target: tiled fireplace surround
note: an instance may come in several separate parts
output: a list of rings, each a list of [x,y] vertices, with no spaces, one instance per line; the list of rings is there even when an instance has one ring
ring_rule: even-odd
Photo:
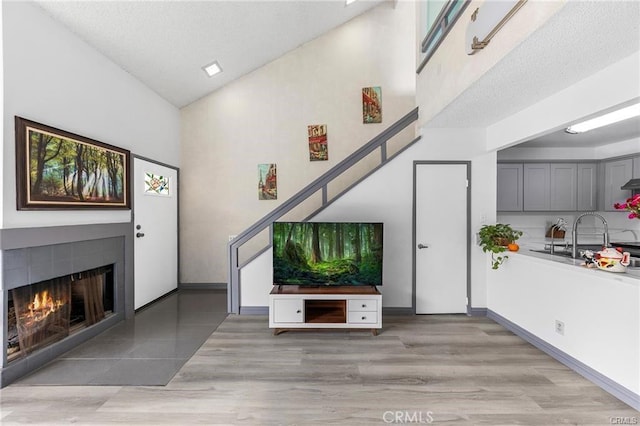
[[[0,231],[0,246],[2,250],[2,280],[0,324],[3,338],[2,355],[2,367],[0,371],[0,385],[3,387],[43,365],[120,321],[133,316],[133,244],[132,239],[133,229],[131,223],[106,224],[34,228],[4,229]],[[14,288],[62,276],[80,272],[105,265],[114,265],[114,314],[102,321],[25,357],[8,363],[6,351],[7,331],[8,291]]]

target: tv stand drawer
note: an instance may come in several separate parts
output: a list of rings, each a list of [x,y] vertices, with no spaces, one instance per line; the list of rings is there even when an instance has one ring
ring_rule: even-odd
[[[348,300],[348,312],[376,312],[378,309],[377,300],[372,298],[366,299],[352,299]]]
[[[348,312],[348,324],[376,324],[378,321],[377,312]]]

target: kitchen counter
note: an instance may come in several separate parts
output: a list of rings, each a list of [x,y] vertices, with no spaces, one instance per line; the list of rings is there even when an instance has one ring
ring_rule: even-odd
[[[509,258],[496,270],[489,270],[487,274],[487,307],[490,315],[514,324],[526,333],[522,334],[529,341],[552,349],[550,353],[560,354],[559,359],[574,359],[568,364],[629,404],[637,404],[640,399],[640,272],[637,267],[625,273],[615,273],[582,267],[582,260],[529,251],[542,248],[541,244],[533,245],[524,244],[518,252],[508,253]]]
[[[628,281],[632,283],[640,285],[640,268],[636,268],[628,267],[626,273],[616,273],[604,271],[596,268],[588,268],[583,266],[584,262],[583,258],[575,259],[558,255],[553,255],[531,251],[543,249],[542,247],[535,245],[523,245],[518,252],[508,252],[508,256],[522,256],[529,257],[542,262],[553,262],[558,265],[565,265],[573,269],[578,273],[588,274],[592,276],[602,274],[602,278],[613,279],[624,281]]]

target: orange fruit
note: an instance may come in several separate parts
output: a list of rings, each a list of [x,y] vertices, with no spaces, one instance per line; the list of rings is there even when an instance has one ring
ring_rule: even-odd
[[[515,252],[519,250],[519,245],[515,243],[509,243],[507,247],[509,251],[511,251]]]

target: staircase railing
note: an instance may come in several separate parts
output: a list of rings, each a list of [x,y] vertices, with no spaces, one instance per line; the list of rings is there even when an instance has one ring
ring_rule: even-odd
[[[239,259],[239,251],[242,246],[262,232],[274,222],[309,198],[320,190],[322,191],[322,206],[306,218],[309,219],[318,213],[362,180],[419,140],[419,136],[389,157],[387,155],[387,142],[418,119],[418,107],[407,114],[343,160],[331,169],[319,177],[241,233],[228,243],[228,286],[227,290],[228,302],[228,312],[238,314],[240,310],[240,273],[241,269],[269,248],[270,244],[260,250],[248,260],[240,264]],[[364,176],[329,200],[328,193],[328,184],[380,147],[380,164]]]

